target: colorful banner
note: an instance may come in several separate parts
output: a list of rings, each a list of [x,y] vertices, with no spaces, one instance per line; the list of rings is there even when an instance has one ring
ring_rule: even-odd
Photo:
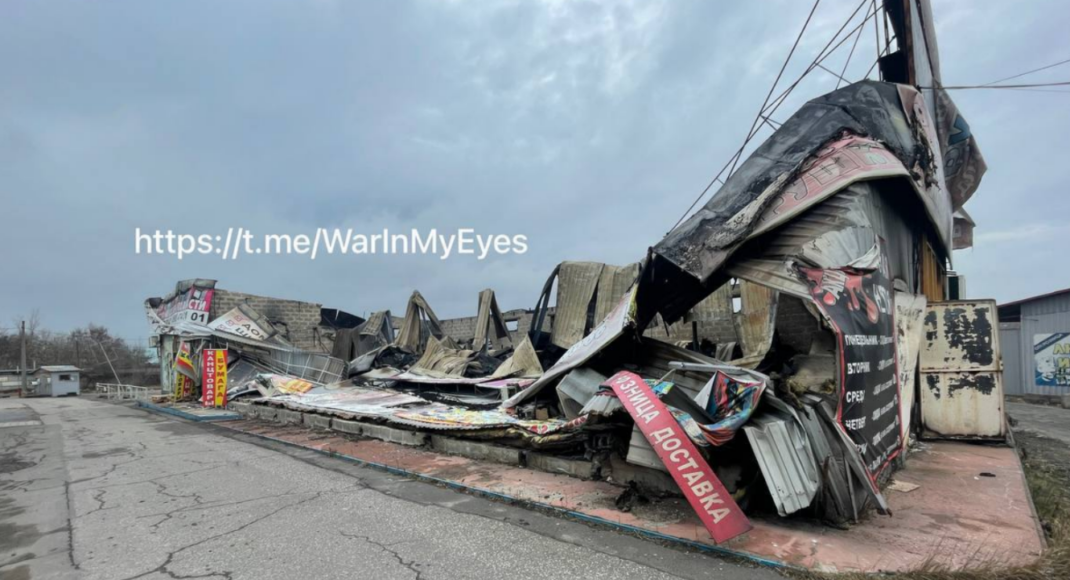
[[[192,350],[189,342],[182,341],[175,360],[175,367],[176,371],[185,375],[192,380],[196,378],[196,371],[193,365],[192,356]]]
[[[856,446],[873,481],[901,449],[902,433],[901,426],[899,382],[896,352],[894,313],[887,257],[879,240],[880,262],[875,270],[799,268],[800,273],[809,285],[815,303],[832,325],[839,343],[839,391],[838,421]]]
[[[716,543],[722,543],[748,531],[752,528],[751,524],[666,406],[639,375],[621,370],[602,385],[611,387],[672,476],[697,515]]]
[[[202,354],[202,403],[204,407],[226,407],[227,398],[227,349],[203,349]]]
[[[270,384],[278,393],[287,394],[301,394],[306,393],[314,388],[314,384],[306,380],[294,377],[272,374],[268,379]]]
[[[1046,387],[1070,387],[1070,333],[1046,333],[1044,334],[1035,334],[1033,340],[1035,385]]]
[[[717,421],[713,424],[700,426],[707,441],[712,445],[721,446],[731,440],[740,427],[750,419],[766,387],[765,382],[750,376],[730,375],[723,371],[717,371],[709,383],[710,389],[705,409]],[[701,401],[702,394],[698,396]]]

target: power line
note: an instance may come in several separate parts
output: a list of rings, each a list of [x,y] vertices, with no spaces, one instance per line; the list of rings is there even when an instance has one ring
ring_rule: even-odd
[[[750,140],[752,135],[756,132],[759,122],[769,103],[769,101],[790,61],[810,22],[821,0],[816,0],[802,28],[798,34],[793,45],[767,94],[751,127],[748,131],[748,137],[745,141],[744,145]],[[735,164],[735,160],[729,170],[729,177],[734,172]],[[736,161],[740,158],[737,156]]]
[[[842,79],[845,74],[860,39],[864,30],[864,26],[860,26],[856,35],[850,51],[837,81],[835,88],[838,90]],[[868,7],[863,23],[868,22],[870,15]],[[874,12],[877,7],[875,3],[873,3]]]
[[[1007,90],[1017,91],[1022,92],[1040,92],[1053,93],[1070,94],[1070,90],[1045,89],[1041,88],[1008,88]]]
[[[836,45],[829,49],[832,44],[839,36],[866,2],[864,0],[848,18],[837,32],[822,50],[811,64],[794,83],[787,88],[779,97],[772,102],[776,105],[767,113],[770,114],[775,113],[778,108],[784,103],[790,94],[804,78],[848,40],[852,34],[867,23],[868,17],[859,24],[848,32]],[[883,3],[879,6],[878,10],[883,8]]]
[[[841,80],[849,83],[841,74],[834,71],[819,63],[817,67]]]
[[[763,114],[767,119],[785,102],[786,98],[803,79],[848,40],[852,34],[861,28],[883,8],[884,2],[879,4],[877,11],[867,17],[834,46],[833,44],[862,8],[872,0],[862,0],[807,68],[794,82],[771,102],[764,103],[763,108],[759,113],[759,119]],[[722,174],[731,166],[728,176],[732,174],[736,163],[749,143],[757,133],[755,125],[759,125],[757,118],[743,143],[731,157],[717,174],[700,193],[672,227],[670,232],[679,226],[712,187],[714,183],[721,182],[723,185]],[[770,92],[774,90],[777,83],[775,82]],[[778,74],[777,82],[781,79]],[[810,16],[814,13],[812,8]],[[772,106],[772,110],[767,109]]]
[[[987,83],[983,86],[993,85],[1020,77],[1068,63],[1070,63],[1070,59],[1066,59],[1058,62],[1035,69],[998,80]]]
[[[1070,85],[1070,81],[1061,81],[1059,82],[1027,84],[1009,85],[989,85],[991,84],[982,85],[942,86],[938,87],[920,87],[926,89],[961,90],[986,89],[1023,89],[1058,86],[1066,86]]]

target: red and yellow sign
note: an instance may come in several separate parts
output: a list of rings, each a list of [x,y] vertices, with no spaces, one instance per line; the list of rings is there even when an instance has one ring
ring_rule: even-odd
[[[227,402],[227,349],[203,349],[202,354],[202,404],[206,407],[225,407]]]
[[[603,384],[611,387],[672,476],[693,509],[716,543],[720,544],[748,531],[752,527],[747,518],[665,405],[638,374],[625,371],[620,371]]]
[[[193,393],[193,379],[177,371],[175,373],[173,388],[173,400],[177,401],[184,400],[192,397]]]

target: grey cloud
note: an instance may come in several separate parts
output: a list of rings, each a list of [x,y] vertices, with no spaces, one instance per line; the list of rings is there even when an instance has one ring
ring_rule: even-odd
[[[0,184],[7,218],[0,234],[4,269],[28,273],[22,282],[0,288],[0,322],[39,306],[47,326],[61,330],[91,322],[104,322],[125,336],[145,336],[141,299],[166,292],[177,278],[214,277],[226,288],[317,301],[358,312],[403,307],[410,290],[419,288],[443,317],[474,313],[477,290],[494,286],[503,308],[530,307],[553,264],[569,258],[622,263],[638,259],[671,225],[739,144],[810,6],[784,0],[770,3],[676,2],[171,2],[47,3],[13,0],[0,9]],[[982,231],[1048,219],[1064,208],[1058,148],[1067,113],[1062,94],[977,92],[958,95],[992,168],[970,209]],[[133,255],[134,227],[220,234],[231,226],[266,232],[299,233],[318,227],[353,227],[359,230],[475,227],[485,232],[527,234],[531,250],[525,256],[441,261],[433,257],[246,257],[233,261]],[[1052,61],[1070,50],[1059,24],[1067,9],[1055,1],[1023,9],[990,0],[976,3],[935,2],[947,80],[979,83]],[[1019,245],[986,242],[958,260],[973,293],[1006,299],[1068,285],[1070,274],[1031,268],[1057,259],[1056,249],[1030,247],[1031,261],[1015,260]],[[787,78],[795,78],[857,2],[825,2]],[[804,100],[834,88],[835,79],[818,70],[777,115],[782,120]],[[858,79],[873,61],[872,46],[854,56],[848,75]],[[838,53],[829,66],[838,70],[847,54]]]

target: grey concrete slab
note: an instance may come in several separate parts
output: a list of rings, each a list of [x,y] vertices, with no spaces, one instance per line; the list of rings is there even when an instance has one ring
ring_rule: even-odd
[[[34,527],[23,546],[0,549],[0,578],[24,565],[29,578],[165,578],[188,577],[240,579],[309,578],[647,578],[775,578],[776,573],[702,554],[688,552],[576,522],[559,519],[364,468],[337,459],[204,424],[194,424],[114,404],[75,399],[26,401],[45,424],[17,439],[0,430],[5,449],[35,465],[0,475],[0,500],[25,509],[12,517],[5,509],[0,523]],[[7,561],[12,552],[23,560]]]
[[[1029,431],[1045,437],[1062,441],[1070,446],[1070,409],[1054,406],[1026,403],[1006,402],[1006,413],[1019,423],[1014,429]]]

